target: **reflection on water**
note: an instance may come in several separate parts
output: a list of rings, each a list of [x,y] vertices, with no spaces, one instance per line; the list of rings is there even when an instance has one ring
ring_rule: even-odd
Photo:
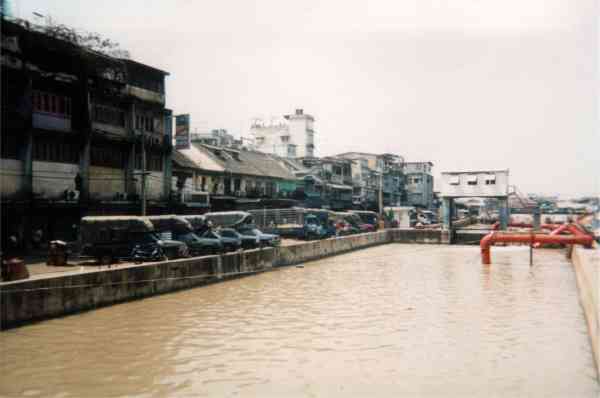
[[[81,397],[86,396],[322,396],[468,396],[598,396],[599,390],[582,310],[579,305],[574,273],[560,251],[536,250],[534,268],[529,268],[527,248],[494,248],[492,267],[480,266],[479,248],[413,245],[388,245],[307,264],[305,268],[290,268],[229,282],[125,304],[0,333],[0,395]]]

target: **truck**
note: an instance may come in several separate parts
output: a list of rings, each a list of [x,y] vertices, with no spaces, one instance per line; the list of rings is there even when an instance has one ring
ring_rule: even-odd
[[[160,238],[153,225],[148,219],[138,216],[89,216],[82,218],[81,223],[82,255],[96,258],[101,265],[108,265],[122,259],[132,259],[134,250],[141,248],[148,252],[157,251],[165,258],[177,258],[187,255],[188,249],[186,243]]]

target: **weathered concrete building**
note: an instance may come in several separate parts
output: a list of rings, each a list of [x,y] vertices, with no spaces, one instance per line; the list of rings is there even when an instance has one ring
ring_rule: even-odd
[[[282,159],[284,165],[295,175],[298,180],[298,186],[294,194],[294,198],[302,202],[305,207],[316,208],[326,208],[336,210],[352,209],[352,194],[353,190],[352,169],[352,161],[347,159],[343,159],[332,157],[316,158],[312,158]]]
[[[406,205],[427,209],[432,209],[434,206],[434,198],[433,191],[434,180],[432,172],[433,162],[406,162],[404,165],[404,170],[406,185]]]
[[[384,207],[391,206],[398,206],[403,202],[405,197],[404,184],[404,175],[403,171],[404,159],[400,156],[392,154],[378,154],[359,152],[347,152],[335,156],[338,158],[353,160],[354,165],[352,169],[353,185],[353,199],[354,207],[364,209],[368,209],[377,211],[379,208],[379,193],[381,188]]]
[[[314,157],[314,117],[303,112],[303,109],[296,109],[295,114],[285,115],[283,120],[276,123],[268,123],[261,120],[254,120],[251,126],[250,133],[254,141],[254,149],[263,152],[277,155],[277,156],[289,158],[304,157]]]
[[[208,145],[226,147],[237,148],[241,148],[242,144],[242,140],[236,138],[225,129],[213,129],[208,133],[196,133],[191,135],[191,141],[194,142]]]
[[[164,80],[168,73],[128,59],[115,58],[84,48],[64,39],[50,36],[43,28],[2,20],[2,94],[1,159],[2,239],[15,234],[25,245],[30,241],[31,231],[41,229],[45,239],[72,239],[72,227],[84,214],[137,213],[140,209],[141,181],[140,174],[143,168],[148,172],[146,190],[150,210],[158,212],[165,206],[170,195],[171,143],[171,112],[165,108]]]
[[[296,177],[272,155],[252,150],[220,147],[196,143],[192,143],[189,149],[181,149],[174,152],[173,189],[179,189],[208,192],[211,196],[211,202],[218,206],[219,202],[231,202],[230,206],[235,206],[236,199],[243,198],[255,199],[264,198],[287,198],[296,188]],[[228,207],[221,203],[222,207]]]

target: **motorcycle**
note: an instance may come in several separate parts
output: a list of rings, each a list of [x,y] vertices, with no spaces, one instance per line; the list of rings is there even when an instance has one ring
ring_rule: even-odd
[[[132,249],[131,257],[134,263],[139,264],[145,262],[167,261],[167,257],[164,253],[161,247],[157,245],[137,245]]]

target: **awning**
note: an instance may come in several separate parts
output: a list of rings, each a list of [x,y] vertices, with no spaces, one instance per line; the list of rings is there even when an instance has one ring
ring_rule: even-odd
[[[327,186],[333,189],[344,190],[350,190],[354,189],[352,187],[347,185],[331,184],[327,184]]]
[[[303,180],[314,181],[315,184],[318,185],[322,185],[323,183],[323,181],[319,178],[311,174],[307,175],[302,178]]]

